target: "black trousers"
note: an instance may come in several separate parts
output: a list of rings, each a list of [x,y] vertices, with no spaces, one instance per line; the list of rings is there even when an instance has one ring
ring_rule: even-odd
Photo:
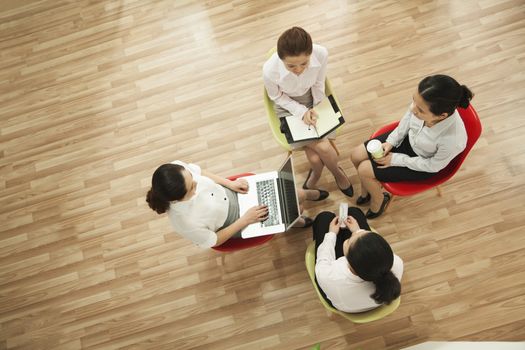
[[[313,237],[315,244],[315,257],[317,257],[317,252],[319,245],[323,242],[325,234],[329,231],[329,227],[330,223],[336,215],[331,212],[324,211],[317,215],[313,224]],[[346,228],[341,228],[336,241],[335,250],[336,260],[344,255],[343,250],[343,243],[346,239],[350,238],[352,233]],[[359,208],[353,207],[348,208],[348,215],[356,219],[361,229],[370,230],[370,227],[363,212]],[[326,301],[333,306],[322,289],[315,279],[321,293]]]

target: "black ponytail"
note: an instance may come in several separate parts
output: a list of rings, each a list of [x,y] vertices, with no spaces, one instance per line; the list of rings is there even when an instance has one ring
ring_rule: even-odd
[[[371,296],[377,303],[384,304],[388,304],[392,301],[399,297],[401,290],[401,286],[399,281],[395,275],[390,271],[382,274],[373,282],[376,286],[376,290]]]
[[[428,103],[430,111],[435,115],[439,116],[445,112],[448,116],[454,113],[455,110],[458,106],[464,108],[468,107],[473,96],[473,94],[469,88],[464,85],[460,85],[456,80],[449,76],[445,75],[433,75],[425,78],[418,84],[418,92],[424,100]]]
[[[470,102],[470,101],[473,97],[473,94],[469,88],[464,85],[462,85],[460,86],[461,90],[461,97],[460,97],[458,105],[462,108],[466,108],[469,106]]]
[[[399,281],[391,271],[393,264],[394,255],[390,246],[383,237],[374,232],[368,232],[357,238],[352,244],[346,257],[350,265],[357,275],[364,280],[374,282],[376,289],[371,296],[378,304],[388,304],[400,296],[401,286]]]
[[[179,200],[184,197],[187,191],[183,174],[184,167],[176,164],[163,164],[155,171],[152,177],[152,186],[146,196],[146,200],[150,208],[160,214],[165,213],[169,208],[171,201]]]

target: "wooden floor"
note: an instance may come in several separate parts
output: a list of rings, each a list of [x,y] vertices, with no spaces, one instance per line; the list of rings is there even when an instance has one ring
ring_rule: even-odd
[[[525,340],[525,147],[521,137],[525,132],[525,6],[524,0],[407,1],[139,1],[43,1],[1,1],[0,5],[0,349],[307,349],[320,341],[322,349],[396,349],[430,340]],[[200,249],[173,233],[166,216],[158,216],[144,203],[153,170],[161,164],[178,158],[224,176],[240,172],[275,170],[286,154],[274,141],[266,121],[262,95],[262,64],[281,31],[299,24],[330,51],[328,73],[348,121],[337,139],[344,169],[355,184],[357,175],[349,160],[350,149],[368,137],[376,128],[403,115],[420,78],[433,73],[450,74],[477,93],[473,101],[485,130],[457,176],[442,187],[444,196],[439,198],[434,191],[395,200],[387,214],[372,223],[405,261],[401,306],[395,313],[377,322],[357,326],[341,318],[329,321],[313,290],[304,265],[304,253],[312,232],[297,229],[260,247],[228,255],[224,267],[218,252]],[[309,214],[335,209],[344,198],[326,172],[320,184],[332,192],[327,201],[306,207]],[[302,182],[308,167],[304,154],[296,154],[296,169]]]

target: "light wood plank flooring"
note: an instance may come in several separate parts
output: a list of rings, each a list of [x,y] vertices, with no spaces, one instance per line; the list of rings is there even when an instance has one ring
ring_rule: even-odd
[[[523,0],[379,1],[138,1],[27,1],[1,1],[0,7],[0,349],[307,349],[319,341],[323,349],[396,349],[430,340],[525,340],[525,146],[519,136],[525,133],[525,7]],[[200,249],[174,234],[166,217],[157,215],[144,203],[152,172],[160,164],[180,158],[223,176],[246,171],[274,170],[286,155],[272,139],[263,107],[261,70],[267,50],[274,46],[279,33],[292,25],[303,25],[330,52],[328,74],[348,120],[337,140],[345,170],[355,184],[357,177],[349,159],[350,149],[365,140],[376,128],[402,116],[420,79],[435,72],[452,75],[477,93],[473,101],[484,126],[483,134],[458,174],[444,186],[441,199],[434,191],[395,200],[386,215],[372,222],[405,261],[401,307],[391,316],[371,324],[357,325],[340,318],[329,321],[313,290],[304,266],[304,251],[312,236],[309,230],[295,230],[260,247],[228,255],[224,267],[218,252]],[[322,210],[334,210],[344,198],[326,171],[320,184],[332,193],[326,202],[306,205],[311,217]],[[309,167],[303,154],[296,155],[298,177],[303,180]]]

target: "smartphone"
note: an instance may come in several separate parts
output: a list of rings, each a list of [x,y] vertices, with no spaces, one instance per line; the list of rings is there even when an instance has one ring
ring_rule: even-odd
[[[344,222],[346,221],[348,214],[348,203],[340,203],[339,210],[339,215],[340,227],[343,228],[346,226]]]

